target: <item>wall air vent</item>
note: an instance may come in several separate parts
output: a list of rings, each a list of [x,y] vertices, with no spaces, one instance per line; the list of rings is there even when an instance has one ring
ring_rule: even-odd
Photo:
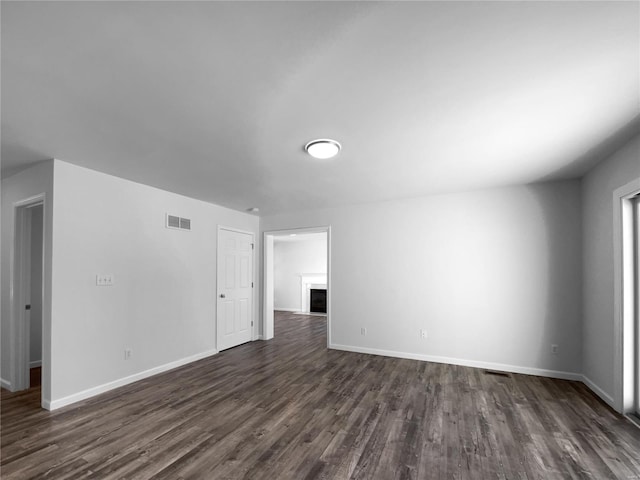
[[[167,214],[166,217],[166,227],[172,229],[191,230],[191,219],[183,218],[178,216]]]
[[[485,370],[482,372],[486,375],[489,375],[505,377],[510,377],[512,376],[508,373],[499,371],[489,370]]]
[[[179,220],[181,230],[182,229],[190,230],[191,228],[191,219],[181,218]]]

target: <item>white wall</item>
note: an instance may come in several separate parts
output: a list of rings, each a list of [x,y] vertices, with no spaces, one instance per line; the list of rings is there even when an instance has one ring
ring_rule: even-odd
[[[332,225],[331,321],[332,346],[338,348],[465,364],[482,365],[509,370],[578,378],[581,371],[581,238],[580,181],[573,180],[449,195],[444,195],[262,217],[260,230],[267,231],[314,225]],[[428,340],[419,339],[419,329],[428,330]],[[550,354],[551,344],[559,344],[558,355]],[[360,335],[361,327],[367,327],[367,336]]]
[[[12,353],[12,339],[10,291],[10,279],[13,271],[12,254],[15,225],[15,215],[14,203],[41,194],[45,194],[44,219],[45,217],[44,234],[45,251],[44,302],[42,307],[43,325],[43,337],[48,338],[51,322],[51,275],[52,227],[53,171],[53,161],[42,163],[9,177],[2,179],[2,214],[1,227],[2,275],[1,279],[2,305],[1,334],[2,338],[1,371],[4,386],[11,381],[14,368],[11,361]],[[49,379],[51,374],[50,343],[45,340],[43,347],[42,396],[45,401],[50,400],[51,390]]]
[[[216,351],[216,259],[217,225],[223,225],[257,233],[259,220],[253,216],[65,163],[56,160],[55,171],[53,253],[54,286],[52,347],[53,351],[53,407],[57,407],[114,386],[152,369],[208,355]],[[192,232],[165,229],[166,212],[192,219]],[[96,287],[96,274],[114,274],[116,284],[111,287]],[[132,359],[124,360],[124,348],[133,350]]]
[[[326,233],[299,235],[294,242],[287,239],[280,240],[276,237],[274,243],[274,309],[279,310],[301,311],[303,307],[301,303],[301,281],[300,274],[305,273],[327,273],[327,244]]]
[[[610,398],[614,397],[614,272],[613,235],[613,192],[618,188],[640,177],[640,137],[636,137],[611,157],[594,168],[582,179],[582,196],[583,214],[584,270],[583,372],[590,382],[598,389]]]
[[[42,258],[43,236],[43,206],[39,206],[31,208],[31,277],[30,300],[31,309],[30,312],[30,363],[35,364],[41,363],[42,358]]]

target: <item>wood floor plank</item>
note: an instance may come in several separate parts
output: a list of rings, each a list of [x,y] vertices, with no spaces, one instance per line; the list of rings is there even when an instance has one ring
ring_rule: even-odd
[[[253,342],[50,413],[40,409],[40,387],[23,392],[1,392],[0,474],[3,479],[49,478],[54,479],[246,479],[250,480],[325,479],[426,480],[435,479],[640,479],[640,429],[605,405],[581,383],[522,375],[495,376],[478,369],[330,350],[326,348],[325,317],[276,312],[276,338],[266,342]]]

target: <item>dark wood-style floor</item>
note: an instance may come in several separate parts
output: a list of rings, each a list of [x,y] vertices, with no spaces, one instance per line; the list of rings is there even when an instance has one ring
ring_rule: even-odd
[[[39,409],[39,387],[23,393],[2,392],[1,433],[1,474],[3,479],[52,478],[257,479],[476,479],[640,478],[640,430],[601,402],[581,383],[522,375],[496,376],[471,368],[326,350],[325,318],[278,313],[275,340],[245,344],[215,356],[136,383],[51,413]]]

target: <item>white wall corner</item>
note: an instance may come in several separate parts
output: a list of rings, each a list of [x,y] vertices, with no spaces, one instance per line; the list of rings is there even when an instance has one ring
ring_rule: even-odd
[[[582,381],[589,389],[606,403],[612,408],[616,410],[614,398],[597,385],[585,375],[582,376]]]
[[[11,391],[11,382],[8,381],[4,379],[0,378],[0,387],[8,390]]]

